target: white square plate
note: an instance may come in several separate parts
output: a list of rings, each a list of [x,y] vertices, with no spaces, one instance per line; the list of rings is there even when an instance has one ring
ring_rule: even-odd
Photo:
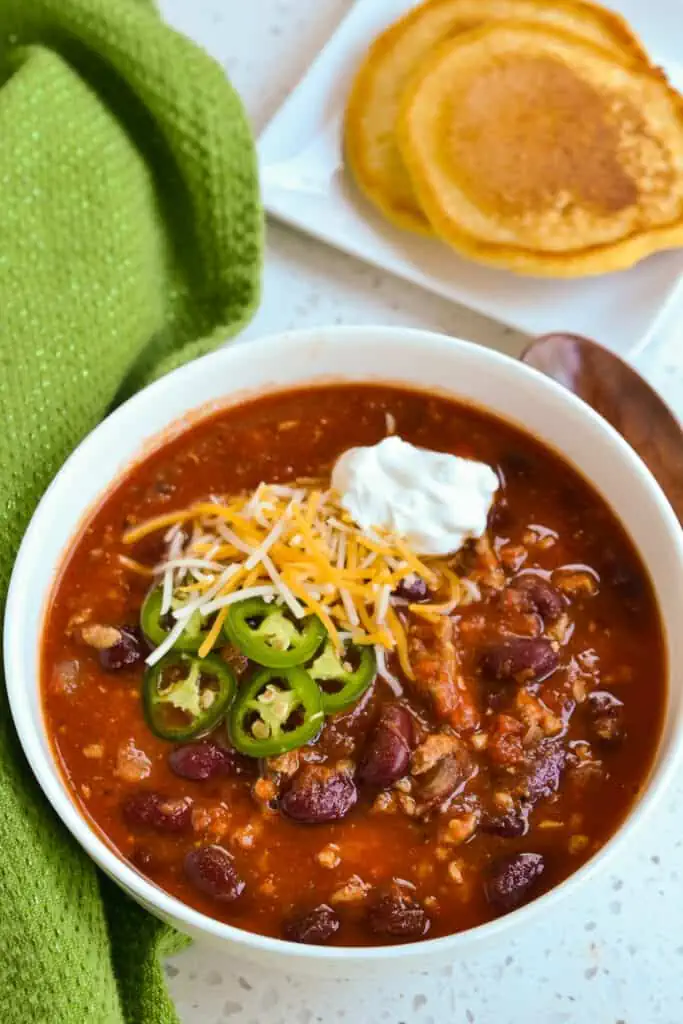
[[[392,227],[359,196],[347,177],[341,153],[341,116],[354,72],[373,37],[413,5],[415,0],[356,0],[347,17],[261,136],[259,147],[264,204],[272,215],[370,263],[532,335],[560,329],[590,336],[631,357],[648,342],[658,321],[683,279],[683,251],[657,254],[628,271],[570,281],[525,278],[463,260],[442,244]],[[608,5],[626,16],[655,61],[664,67],[675,86],[683,87],[683,62],[680,43],[683,20],[682,0],[616,0]]]

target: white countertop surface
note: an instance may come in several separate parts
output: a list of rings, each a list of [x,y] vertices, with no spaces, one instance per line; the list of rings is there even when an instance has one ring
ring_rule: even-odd
[[[506,945],[433,972],[369,982],[293,978],[237,961],[232,950],[222,951],[197,943],[167,965],[170,988],[184,1024],[506,1024],[679,1024],[683,1019],[683,781],[673,788],[629,849],[613,862],[613,873],[587,882],[573,903],[561,905],[554,919]],[[386,323],[418,326],[464,337],[517,354],[524,339],[499,325],[357,262],[278,224],[269,223],[263,304],[244,338],[288,328],[331,324]],[[161,6],[171,23],[198,41],[224,65],[243,98],[258,133],[296,83],[353,0],[162,0]],[[672,310],[652,346],[639,357],[637,365],[683,418],[683,307]]]

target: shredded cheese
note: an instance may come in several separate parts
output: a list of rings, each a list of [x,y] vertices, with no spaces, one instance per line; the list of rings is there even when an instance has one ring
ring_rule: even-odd
[[[280,604],[299,620],[309,613],[320,618],[338,652],[348,640],[376,648],[379,673],[396,693],[401,693],[401,683],[388,664],[395,655],[403,675],[414,679],[403,616],[408,603],[394,593],[402,580],[418,574],[441,598],[429,604],[410,604],[409,612],[430,617],[451,612],[457,604],[471,601],[474,597],[442,559],[419,560],[402,537],[360,529],[341,506],[337,495],[318,480],[291,485],[261,483],[254,492],[225,499],[216,497],[133,526],[123,536],[124,545],[131,547],[156,532],[162,532],[166,554],[154,567],[148,567],[122,553],[120,563],[132,572],[156,578],[162,585],[164,611],[170,611],[175,624],[163,642],[146,659],[154,665],[174,644],[198,613],[205,625],[214,617],[198,652],[205,657],[219,642],[230,605],[255,596]]]
[[[415,678],[410,662],[407,640],[403,626],[396,612],[390,607],[387,612],[387,623],[395,640],[399,662],[404,673],[411,680]]]
[[[144,565],[138,561],[123,554],[119,554],[118,559],[121,565],[125,568],[141,576],[152,578],[156,575],[154,569]]]
[[[217,641],[228,613],[228,607],[224,606],[218,613],[210,630],[198,651],[199,657],[205,658],[213,648]]]
[[[449,584],[451,593],[447,601],[439,603],[425,603],[421,604],[409,603],[410,611],[427,619],[449,614],[463,602],[463,594],[460,580],[452,570],[445,566],[440,569],[442,574]]]

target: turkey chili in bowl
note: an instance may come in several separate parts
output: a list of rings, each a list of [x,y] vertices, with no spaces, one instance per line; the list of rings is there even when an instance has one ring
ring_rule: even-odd
[[[449,935],[506,914],[558,884],[595,853],[619,827],[648,777],[666,708],[665,656],[656,602],[648,575],[612,510],[569,464],[530,436],[489,414],[446,398],[392,386],[337,384],[276,393],[216,413],[181,432],[135,466],[103,501],[74,543],[53,590],[42,641],[42,691],[47,728],[68,786],[83,812],[121,856],[164,890],[207,915],[246,930],[303,943],[354,946],[391,944]]]

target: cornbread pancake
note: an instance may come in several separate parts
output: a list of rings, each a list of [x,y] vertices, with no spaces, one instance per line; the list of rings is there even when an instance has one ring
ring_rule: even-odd
[[[498,25],[462,34],[442,46],[418,71],[406,93],[397,128],[398,142],[421,205],[438,234],[464,255],[531,273],[565,277],[625,268],[652,251],[683,244],[683,102],[658,71],[614,54],[567,33],[530,24]]]
[[[375,41],[357,75],[347,109],[345,127],[345,146],[348,163],[361,190],[391,220],[402,227],[431,234],[431,228],[416,198],[396,143],[395,128],[403,92],[414,72],[435,47],[457,34],[486,24],[519,19],[569,31],[600,46],[610,53],[647,64],[647,56],[625,22],[612,12],[579,0],[431,0],[414,9],[387,30]]]

